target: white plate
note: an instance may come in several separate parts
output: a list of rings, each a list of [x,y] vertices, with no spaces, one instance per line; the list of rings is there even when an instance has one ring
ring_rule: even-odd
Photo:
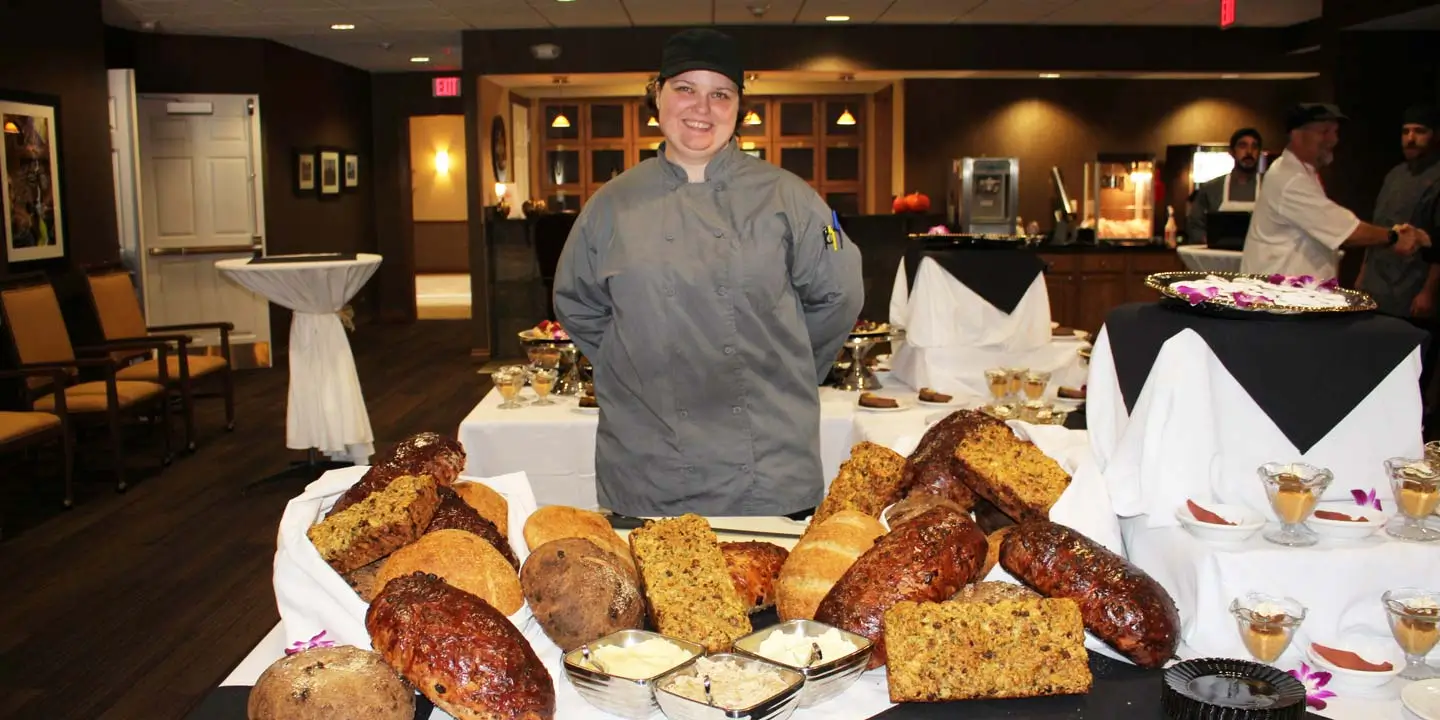
[[[1440,678],[1410,683],[1402,689],[1401,698],[1405,708],[1419,717],[1423,720],[1440,720]]]
[[[1317,509],[1344,513],[1352,517],[1365,516],[1366,522],[1352,522],[1324,519],[1312,515],[1306,524],[1318,534],[1324,537],[1336,540],[1360,540],[1369,537],[1384,528],[1390,517],[1386,513],[1351,503],[1340,502],[1320,503]]]
[[[1404,670],[1406,663],[1403,653],[1394,640],[1369,637],[1358,637],[1342,640],[1331,637],[1310,637],[1311,644],[1305,647],[1306,654],[1314,664],[1332,673],[1335,682],[1354,689],[1373,689],[1384,685]],[[1380,672],[1369,672],[1344,669],[1334,665],[1314,651],[1312,645],[1316,642],[1331,648],[1353,652],[1365,660],[1374,663],[1390,662],[1393,670]]]
[[[1241,543],[1254,535],[1265,526],[1265,518],[1251,509],[1239,506],[1214,503],[1196,503],[1204,508],[1238,525],[1231,526],[1221,525],[1199,521],[1192,514],[1187,505],[1182,504],[1175,510],[1175,516],[1185,529],[1198,539],[1219,543]]]
[[[1077,329],[1073,331],[1074,337],[1084,342],[1088,342],[1091,337],[1091,332],[1084,330]]]
[[[864,406],[859,404],[858,399],[855,406],[857,410],[869,412],[884,413],[905,411],[914,407],[912,402],[904,399],[894,398],[898,402],[898,407],[892,408],[877,408]]]

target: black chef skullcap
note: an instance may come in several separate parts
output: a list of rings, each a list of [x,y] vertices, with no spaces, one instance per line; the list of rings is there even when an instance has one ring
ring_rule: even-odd
[[[1302,103],[1292,107],[1287,114],[1287,132],[1296,129],[1313,122],[1348,120],[1336,105],[1325,103]]]
[[[1261,134],[1255,128],[1242,128],[1234,132],[1231,137],[1229,143],[1229,147],[1233,150],[1243,138],[1249,137],[1254,139],[1257,145],[1263,146],[1263,142]]]
[[[665,43],[659,77],[662,82],[675,76],[692,70],[709,70],[720,74],[732,80],[738,88],[743,89],[744,71],[735,42],[730,36],[712,29],[701,28],[681,31],[671,36]]]
[[[1434,105],[1426,104],[1418,104],[1407,108],[1403,116],[1402,125],[1420,125],[1432,130],[1440,129],[1440,115]]]

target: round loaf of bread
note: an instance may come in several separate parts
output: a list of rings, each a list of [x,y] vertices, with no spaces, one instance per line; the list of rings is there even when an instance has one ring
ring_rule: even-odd
[[[474,534],[460,530],[447,529],[426,534],[414,543],[398,550],[389,557],[376,575],[374,587],[382,591],[391,580],[417,572],[434,574],[451,586],[477,596],[506,616],[512,615],[520,610],[525,600],[517,574],[504,556],[489,543]]]
[[[568,651],[620,630],[643,628],[646,612],[644,601],[634,578],[615,556],[586,538],[563,538],[541,545],[531,553],[521,570],[520,581],[525,597],[546,635],[563,650]]]
[[[595,512],[567,506],[546,506],[538,509],[526,520],[523,533],[527,546],[533,550],[555,540],[566,538],[586,538],[602,549],[615,555],[630,574],[638,583],[638,572],[628,544],[611,526],[605,516]]]
[[[248,720],[350,720],[357,717],[372,720],[413,720],[415,703],[413,691],[378,654],[349,645],[308,649],[276,661],[262,673],[248,696],[247,709]]]
[[[791,551],[782,568],[776,586],[777,613],[781,621],[800,619],[813,620],[819,604],[855,561],[870,548],[886,531],[878,520],[858,511],[847,510],[836,513],[818,525],[810,528]]]
[[[454,483],[451,488],[464,502],[475,510],[480,516],[494,524],[502,536],[509,537],[508,513],[508,503],[502,495],[482,483],[467,480]]]
[[[1040,599],[1042,596],[1025,586],[1009,582],[995,581],[985,581],[969,584],[962,588],[951,600],[958,602],[973,602],[993,604],[1004,601]]]

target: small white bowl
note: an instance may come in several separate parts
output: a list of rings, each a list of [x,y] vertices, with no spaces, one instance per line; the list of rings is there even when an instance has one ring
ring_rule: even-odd
[[[1223,543],[1241,543],[1253,536],[1265,526],[1265,517],[1246,507],[1213,503],[1200,506],[1236,524],[1232,526],[1204,522],[1195,518],[1186,505],[1181,505],[1175,513],[1177,519],[1187,531],[1199,539],[1210,542]]]
[[[1404,708],[1422,720],[1440,720],[1440,678],[1422,681],[1414,682],[1403,687],[1401,694],[1401,698]]]
[[[1407,665],[1403,653],[1394,641],[1368,637],[1357,637],[1345,640],[1319,641],[1323,645],[1336,649],[1349,651],[1372,663],[1390,662],[1393,668],[1389,671],[1371,672],[1353,670],[1337,667],[1313,650],[1313,642],[1305,648],[1305,653],[1313,664],[1331,673],[1334,681],[1339,685],[1358,690],[1379,688],[1401,673]]]
[[[1353,517],[1364,517],[1365,521],[1346,521],[1326,519],[1313,515],[1307,520],[1307,525],[1321,536],[1335,540],[1360,540],[1370,537],[1384,528],[1390,515],[1372,508],[1359,506],[1352,503],[1322,503],[1316,510],[1327,510],[1343,513]]]

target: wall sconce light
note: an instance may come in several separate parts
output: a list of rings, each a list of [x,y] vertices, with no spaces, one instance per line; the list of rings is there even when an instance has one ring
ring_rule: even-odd
[[[551,124],[551,128],[570,128],[571,124],[569,120],[563,112],[562,110],[553,120]]]
[[[441,175],[448,175],[450,167],[450,158],[447,150],[442,149],[436,151],[434,160],[436,172]]]
[[[496,182],[494,185],[494,191],[498,200],[503,201],[507,193],[507,187],[506,183],[500,182]]]
[[[659,125],[658,121],[656,117],[652,115],[647,121],[646,125],[649,127],[658,127]]]
[[[9,134],[20,134],[20,131],[17,125],[12,121],[6,121],[4,124],[4,133]]]
[[[757,126],[763,123],[762,119],[754,110],[749,110],[743,118],[742,124],[749,126]]]
[[[853,126],[857,124],[855,117],[851,113],[848,108],[845,108],[842,113],[835,122],[836,125],[841,126]]]

